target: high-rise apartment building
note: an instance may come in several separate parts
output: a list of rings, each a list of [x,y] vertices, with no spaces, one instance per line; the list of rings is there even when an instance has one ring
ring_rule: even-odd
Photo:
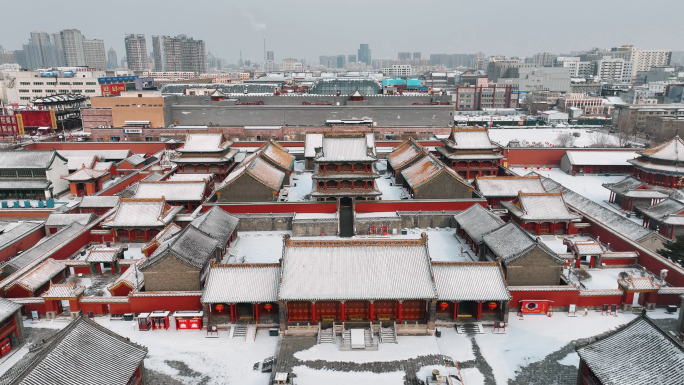
[[[353,63],[357,62],[357,55],[347,55],[347,63]]]
[[[410,60],[411,58],[411,52],[399,52],[398,55],[398,60]]]
[[[48,33],[40,31],[31,32],[31,37],[28,44],[23,46],[24,57],[23,58],[25,63],[19,63],[24,67],[30,69],[35,69],[55,66],[58,65],[56,48]]]
[[[80,30],[74,29],[65,29],[53,35],[57,52],[58,66],[86,66],[86,63],[84,47],[84,38]]]
[[[358,61],[370,66],[372,64],[371,49],[369,48],[369,44],[360,44],[360,48],[358,50]]]
[[[602,81],[611,82],[631,82],[634,64],[630,61],[626,61],[622,58],[613,58],[609,56],[605,56],[600,60],[596,61],[596,74]]]
[[[104,69],[108,67],[107,64],[104,41],[97,39],[83,39],[83,47],[85,58],[85,65],[90,68]]]
[[[336,62],[337,68],[341,69],[346,67],[346,56],[344,55],[338,55],[337,58],[337,64]]]
[[[107,54],[107,64],[108,68],[113,69],[115,69],[119,67],[116,51],[111,46]]]
[[[543,53],[538,53],[534,55],[533,54],[532,63],[536,63],[541,65],[550,67],[553,66],[556,59],[556,55],[548,52],[541,52]]]
[[[185,72],[206,73],[206,50],[204,40],[195,40],[184,35],[179,35],[175,37],[154,35],[152,38],[153,46],[153,56],[155,64],[155,70],[161,72]]]
[[[413,60],[420,60],[421,58],[421,52],[413,52],[412,57]]]
[[[266,56],[266,60],[274,62],[274,51],[267,51]]]
[[[135,71],[143,71],[148,70],[148,56],[146,46],[146,39],[144,34],[127,34],[125,38],[125,46],[128,69]]]
[[[298,60],[293,58],[284,58],[286,59],[282,59],[282,70],[285,71],[294,71]]]
[[[337,68],[337,56],[327,55],[321,55],[323,56],[319,56],[319,62],[321,66],[332,69]]]

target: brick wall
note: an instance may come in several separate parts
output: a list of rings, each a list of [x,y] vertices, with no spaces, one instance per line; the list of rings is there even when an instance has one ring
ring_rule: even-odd
[[[146,291],[186,291],[201,290],[199,274],[201,270],[192,267],[171,256],[165,256],[155,264],[142,271],[144,275]]]
[[[467,199],[472,197],[472,189],[468,188],[458,181],[447,175],[442,175],[426,185],[422,186],[414,194],[414,199]]]
[[[230,184],[219,191],[218,203],[229,202],[258,202],[273,201],[277,195],[274,195],[274,191],[257,181],[247,174],[244,174]]]
[[[558,262],[540,249],[539,247],[534,247],[530,252],[516,260],[506,264],[505,270],[506,272],[506,280],[509,285],[516,286],[549,285],[558,285],[560,281],[560,277],[563,268],[563,264]]]

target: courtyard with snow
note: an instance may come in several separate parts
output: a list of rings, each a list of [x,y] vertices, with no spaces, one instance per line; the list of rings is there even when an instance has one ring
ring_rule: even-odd
[[[491,327],[484,327],[484,334],[458,334],[453,327],[440,327],[442,337],[428,336],[398,336],[396,344],[380,343],[377,351],[339,351],[340,336],[335,344],[317,344],[314,337],[283,337],[279,359],[294,373],[297,385],[318,384],[402,384],[409,379],[425,379],[435,368],[444,373],[453,373],[464,381],[460,382],[452,378],[452,384],[480,385],[485,384],[575,384],[579,359],[574,350],[574,342],[609,331],[634,319],[638,314],[618,312],[617,316],[604,316],[592,310],[585,316],[583,310],[578,317],[569,317],[564,313],[556,313],[551,316],[529,315],[522,318],[511,312],[506,334],[494,334]],[[231,339],[228,332],[221,332],[218,338],[206,338],[206,331],[175,330],[172,326],[169,330],[139,331],[132,322],[110,321],[108,317],[95,317],[96,322],[136,343],[146,346],[150,350],[144,364],[152,383],[179,384],[268,384],[271,374],[254,369],[255,365],[277,354],[279,337],[270,337],[267,329],[260,330],[252,343],[240,338]],[[52,321],[24,322],[30,342],[50,335],[68,324],[67,318]],[[667,314],[663,308],[647,313],[652,318],[666,326],[673,325],[679,313]],[[25,346],[0,360],[0,375],[29,350]],[[459,369],[444,367],[444,358],[455,361]]]

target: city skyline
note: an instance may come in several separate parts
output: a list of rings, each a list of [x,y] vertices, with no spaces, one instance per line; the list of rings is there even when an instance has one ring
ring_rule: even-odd
[[[425,9],[441,9],[435,14],[428,13],[431,22],[415,22],[401,16],[410,10],[409,3],[392,2],[392,9],[385,0],[368,4],[350,0],[344,8],[335,8],[335,19],[346,21],[339,27],[330,27],[330,8],[325,6],[314,8],[308,5],[306,22],[293,22],[307,1],[295,1],[284,4],[267,0],[259,7],[230,5],[218,3],[211,6],[212,12],[207,15],[204,7],[187,8],[183,11],[166,14],[152,5],[125,0],[121,2],[123,8],[130,7],[140,14],[155,13],[164,23],[139,23],[136,18],[126,19],[103,30],[101,15],[96,9],[78,6],[83,0],[75,0],[75,7],[36,14],[31,25],[12,18],[0,25],[1,44],[7,49],[18,50],[29,39],[31,30],[52,33],[65,29],[79,29],[85,35],[104,40],[105,47],[113,47],[120,57],[124,52],[124,38],[126,34],[145,34],[148,40],[147,45],[151,54],[151,35],[175,36],[184,34],[206,42],[207,51],[231,63],[237,63],[241,52],[245,61],[263,62],[265,37],[267,50],[275,52],[276,62],[288,57],[304,59],[313,64],[320,55],[355,55],[360,44],[369,44],[374,59],[395,59],[398,52],[421,51],[426,58],[430,54],[484,52],[488,55],[531,56],[539,52],[564,53],[597,47],[608,48],[629,44],[649,49],[684,50],[684,44],[677,38],[684,30],[674,13],[662,13],[657,25],[640,25],[638,29],[623,21],[627,17],[639,18],[644,14],[627,6],[616,10],[612,5],[581,0],[575,3],[576,9],[590,8],[595,15],[609,14],[621,16],[600,18],[600,22],[590,22],[579,16],[565,27],[558,24],[556,15],[544,12],[544,2],[537,0],[528,1],[524,6],[495,1],[476,4],[436,1],[425,4]],[[373,15],[394,16],[405,21],[406,25],[375,25],[367,20]],[[519,18],[508,23],[503,19],[496,23],[487,23],[488,18],[464,17],[478,12],[486,12],[489,17],[499,18],[503,15]],[[10,4],[4,6],[6,13],[20,12],[21,4]],[[431,25],[452,25],[441,34],[436,34]],[[197,17],[205,19],[207,23],[187,23]],[[226,17],[232,21],[229,28],[223,27]],[[668,33],[662,33],[662,25],[668,25]],[[357,13],[366,13],[367,17],[359,18]],[[675,6],[675,1],[665,1]],[[169,4],[169,9],[179,9]]]

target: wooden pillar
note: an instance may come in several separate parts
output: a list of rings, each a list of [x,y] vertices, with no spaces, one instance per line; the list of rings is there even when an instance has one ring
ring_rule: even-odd
[[[478,301],[477,304],[477,309],[476,307],[477,312],[476,317],[479,322],[481,320],[482,308],[482,301]]]
[[[126,230],[128,231],[128,242],[131,243],[131,231],[130,229]]]
[[[317,302],[313,301],[311,303],[312,322],[313,325],[316,325],[316,303]]]
[[[255,323],[258,323],[259,321],[259,303],[257,303],[253,304],[254,307]]]
[[[458,318],[458,307],[459,303],[458,301],[454,301],[453,318],[453,319],[455,322]]]
[[[369,315],[370,321],[373,322],[374,320],[374,302],[372,299],[370,302]]]
[[[398,302],[398,312],[397,316],[398,324],[402,324],[403,310],[403,302],[404,301],[400,300]]]
[[[343,323],[345,320],[345,301],[340,301],[340,318]]]
[[[540,233],[540,223],[536,222],[538,223],[535,223],[535,229],[536,235],[539,235]]]
[[[231,323],[234,323],[235,321],[235,305],[236,304],[232,303],[230,305],[229,303],[231,319]]]

